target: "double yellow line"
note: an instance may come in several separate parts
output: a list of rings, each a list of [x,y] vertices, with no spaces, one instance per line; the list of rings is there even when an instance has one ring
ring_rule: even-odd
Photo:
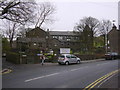
[[[109,73],[103,76],[92,83],[88,85],[88,86],[83,89],[83,90],[87,90],[85,89],[90,90],[92,88],[93,88],[97,85],[99,84],[106,79],[111,76],[114,75],[120,71],[120,69],[118,70],[116,70]]]

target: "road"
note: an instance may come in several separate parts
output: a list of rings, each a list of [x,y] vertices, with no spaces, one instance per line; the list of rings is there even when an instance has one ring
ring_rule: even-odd
[[[49,66],[40,66],[40,68],[37,64],[37,67],[26,68],[18,69],[11,73],[3,75],[3,84],[2,82],[3,88],[89,88],[89,86],[92,88],[118,88],[118,72],[118,63],[120,60],[108,60],[106,61],[93,62],[87,63],[76,64],[65,66],[67,65],[59,65],[57,64]]]

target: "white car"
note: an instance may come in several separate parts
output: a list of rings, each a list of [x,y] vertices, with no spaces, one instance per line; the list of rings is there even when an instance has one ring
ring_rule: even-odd
[[[81,59],[76,56],[72,54],[61,54],[58,58],[58,64],[63,64],[68,65],[72,63],[75,63],[80,64]]]

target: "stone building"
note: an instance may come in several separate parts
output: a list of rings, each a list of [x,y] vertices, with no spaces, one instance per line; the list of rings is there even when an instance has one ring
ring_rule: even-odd
[[[39,51],[37,52],[44,51],[49,51],[51,50],[58,54],[61,47],[62,48],[70,48],[73,53],[75,52],[86,51],[84,52],[89,51],[91,51],[93,44],[92,40],[91,36],[92,38],[92,33],[88,25],[87,27],[86,25],[85,30],[82,30],[84,31],[78,34],[77,32],[69,31],[45,31],[37,27],[38,28],[28,30],[26,33],[25,37],[18,37],[17,42],[18,45],[17,45],[20,51],[28,52],[33,51]]]
[[[72,31],[67,31],[69,32],[65,31],[50,31],[49,33],[52,39],[51,48],[55,49],[56,47],[56,49],[65,48],[70,48],[72,52],[76,52],[80,50],[80,46],[79,39],[80,41],[79,35],[78,35]]]
[[[48,33],[41,29],[37,27],[38,28],[32,29],[26,32],[26,36],[24,37],[18,37],[17,40],[17,44],[19,49],[21,49],[21,51],[26,52],[30,52],[31,49],[32,51],[35,50],[39,50],[40,51],[41,50],[46,51],[44,50],[48,48],[47,40],[48,42]]]
[[[67,32],[68,31],[45,31],[37,27],[38,28],[32,29],[26,32],[26,36],[24,37],[18,37],[17,40],[17,44],[19,45],[17,45],[21,51],[28,52],[31,50],[34,51],[34,50],[38,50],[41,51],[39,50],[46,51],[52,50],[56,53],[59,53],[60,48],[71,48],[71,51],[76,52],[80,50],[80,42],[79,42],[80,40],[79,35],[78,35],[75,33],[71,31]]]
[[[110,52],[117,52],[120,56],[120,29],[119,31],[115,25],[114,24],[112,29],[108,34],[108,38],[110,47],[109,48]]]

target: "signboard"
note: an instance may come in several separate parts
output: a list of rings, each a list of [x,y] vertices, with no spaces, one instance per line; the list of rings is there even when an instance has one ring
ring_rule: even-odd
[[[37,56],[40,56],[44,54],[42,54],[37,54]]]
[[[27,55],[22,55],[22,57],[27,57]]]
[[[60,54],[64,54],[62,53],[66,54],[70,54],[70,48],[60,48]]]

